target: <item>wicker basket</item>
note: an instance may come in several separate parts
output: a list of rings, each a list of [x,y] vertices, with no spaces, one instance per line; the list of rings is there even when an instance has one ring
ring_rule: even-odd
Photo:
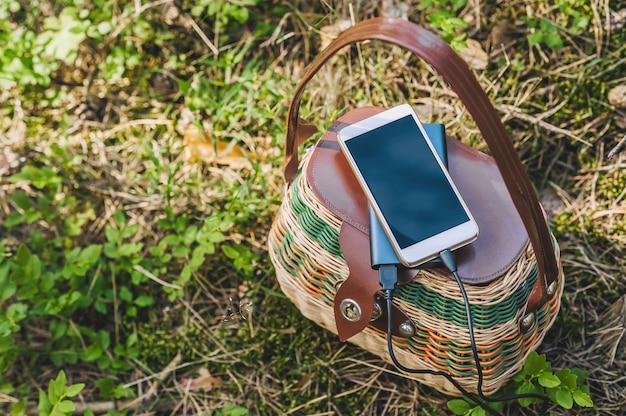
[[[313,152],[308,152],[294,170],[294,156],[297,162],[297,136],[306,136],[312,132],[300,133],[307,125],[297,119],[301,91],[320,66],[338,49],[353,42],[371,38],[380,39],[404,46],[428,61],[432,54],[440,56],[447,45],[423,29],[407,22],[390,19],[376,19],[359,24],[346,32],[311,65],[292,104],[286,156],[286,175],[288,183],[280,210],[273,224],[269,239],[269,252],[282,290],[305,316],[332,332],[338,333],[338,324],[334,307],[339,286],[351,273],[340,242],[340,235],[347,219],[345,215],[316,189],[312,175]],[[484,378],[483,390],[485,394],[493,394],[521,368],[528,353],[537,347],[552,324],[559,309],[563,284],[558,245],[548,233],[549,246],[544,243],[539,252],[536,234],[549,232],[534,193],[530,196],[541,217],[532,224],[522,212],[520,222],[531,229],[516,259],[504,270],[499,270],[489,279],[473,285],[465,284],[472,310],[476,343]],[[468,391],[476,391],[477,371],[471,349],[464,303],[456,282],[440,269],[420,270],[410,281],[397,287],[394,303],[411,321],[415,329],[413,336],[394,336],[394,349],[399,360],[407,367],[448,372]],[[389,361],[385,332],[369,324],[361,331],[350,337],[349,341]],[[459,395],[453,385],[442,377],[423,374],[412,377],[445,393]],[[438,67],[446,65],[434,63],[436,67],[458,93],[460,84],[477,83],[466,67],[462,68],[462,79],[456,80]],[[431,36],[418,49],[410,39],[423,40],[423,36]],[[338,120],[339,124],[354,121],[355,116],[350,114]],[[328,140],[335,130],[332,126],[321,140]],[[484,123],[473,113],[477,123],[485,135]],[[503,173],[503,181],[513,196],[511,187]],[[449,64],[460,65],[455,54]],[[461,192],[471,192],[467,185]],[[362,232],[365,239],[368,231],[363,228]],[[492,149],[493,140],[486,140]],[[363,261],[368,261],[370,257],[363,255]],[[543,255],[536,259],[535,252]],[[530,323],[523,321],[533,318]]]

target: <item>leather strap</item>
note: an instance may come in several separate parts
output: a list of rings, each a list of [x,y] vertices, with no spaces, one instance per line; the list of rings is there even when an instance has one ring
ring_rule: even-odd
[[[298,144],[312,134],[311,124],[304,124],[300,127],[299,109],[304,89],[308,83],[330,57],[346,46],[368,40],[378,40],[405,48],[420,57],[437,71],[457,94],[474,119],[494,158],[515,206],[519,213],[529,237],[537,259],[539,276],[527,305],[527,312],[535,312],[547,299],[547,287],[558,279],[559,269],[545,218],[534,188],[508,135],[497,113],[486,94],[467,65],[454,51],[450,46],[431,32],[413,23],[400,19],[382,17],[363,21],[345,31],[323,51],[316,58],[309,66],[297,88],[289,108],[287,124],[284,173],[286,181],[290,183],[295,178],[298,168]]]
[[[334,310],[338,336],[342,342],[357,334],[370,324],[385,332],[387,331],[387,317],[386,306],[383,301],[381,306],[383,314],[376,321],[369,322],[373,312],[376,295],[380,290],[380,285],[377,272],[370,267],[369,238],[360,238],[362,232],[347,222],[343,222],[338,239],[349,269],[349,274],[339,287],[335,295]],[[342,315],[341,300],[353,300],[361,309],[360,318],[349,322]],[[398,306],[393,305],[394,310],[392,314],[393,319],[392,334],[396,336],[402,335],[398,332],[399,324],[403,322],[409,324],[415,329],[412,321]],[[418,272],[418,270],[400,268],[398,276],[400,285],[412,280]]]

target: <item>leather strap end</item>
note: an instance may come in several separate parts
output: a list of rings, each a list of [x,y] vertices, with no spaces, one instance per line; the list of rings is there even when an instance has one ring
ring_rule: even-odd
[[[334,302],[334,312],[338,335],[341,342],[344,342],[353,336],[361,332],[370,324],[370,320],[373,312],[374,304],[374,295],[368,296],[364,294],[367,298],[372,298],[369,302],[362,302],[363,296],[355,296],[359,299],[354,299],[355,291],[359,292],[358,283],[348,277],[339,288],[336,294]],[[344,317],[342,309],[347,307],[350,302],[355,302],[359,309],[359,314],[360,318],[356,321],[350,321]],[[355,286],[352,282],[357,283]]]

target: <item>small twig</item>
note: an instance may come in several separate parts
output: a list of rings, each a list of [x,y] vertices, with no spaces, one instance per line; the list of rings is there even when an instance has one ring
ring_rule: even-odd
[[[154,281],[166,287],[178,290],[182,290],[182,287],[167,282],[157,277],[153,274],[141,266],[139,265],[135,265],[134,264],[133,269],[141,273],[145,276]]]
[[[536,117],[517,111],[514,107],[506,105],[501,105],[496,108],[501,111],[506,112],[511,116],[522,120],[531,123],[536,124],[541,127],[549,131],[567,136],[573,139],[590,147],[593,145],[589,142],[582,139],[571,132],[571,131],[560,128],[553,125]]]
[[[121,124],[105,132],[104,133],[101,139],[105,140],[113,136],[118,132],[130,127],[141,125],[171,125],[173,121],[169,120],[147,119],[138,119],[136,120],[132,120]]]
[[[91,281],[90,285],[88,289],[88,296],[91,297],[93,289],[98,278],[100,274],[102,266],[100,265],[102,264],[98,264],[97,268]]]
[[[189,17],[186,18],[188,22],[213,53],[215,58],[217,58],[219,54],[219,50],[217,48],[206,35],[193,19]]]
[[[625,134],[616,146],[608,153],[607,158],[608,160],[612,160],[619,151],[623,148],[626,143],[626,134]]]

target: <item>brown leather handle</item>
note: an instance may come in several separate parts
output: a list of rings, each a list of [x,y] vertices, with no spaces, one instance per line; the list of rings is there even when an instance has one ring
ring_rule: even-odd
[[[378,40],[397,45],[411,51],[433,67],[457,94],[474,119],[494,158],[507,188],[525,226],[537,259],[539,276],[537,283],[533,289],[527,307],[528,312],[535,312],[547,299],[547,287],[558,279],[559,268],[544,215],[535,190],[501,120],[486,94],[467,65],[448,44],[431,32],[413,23],[399,19],[382,17],[363,21],[345,31],[317,56],[307,69],[296,91],[289,108],[285,154],[285,179],[289,184],[294,178],[298,169],[298,145],[315,132],[315,127],[299,118],[299,109],[304,89],[308,83],[329,58],[345,46],[368,40]]]

